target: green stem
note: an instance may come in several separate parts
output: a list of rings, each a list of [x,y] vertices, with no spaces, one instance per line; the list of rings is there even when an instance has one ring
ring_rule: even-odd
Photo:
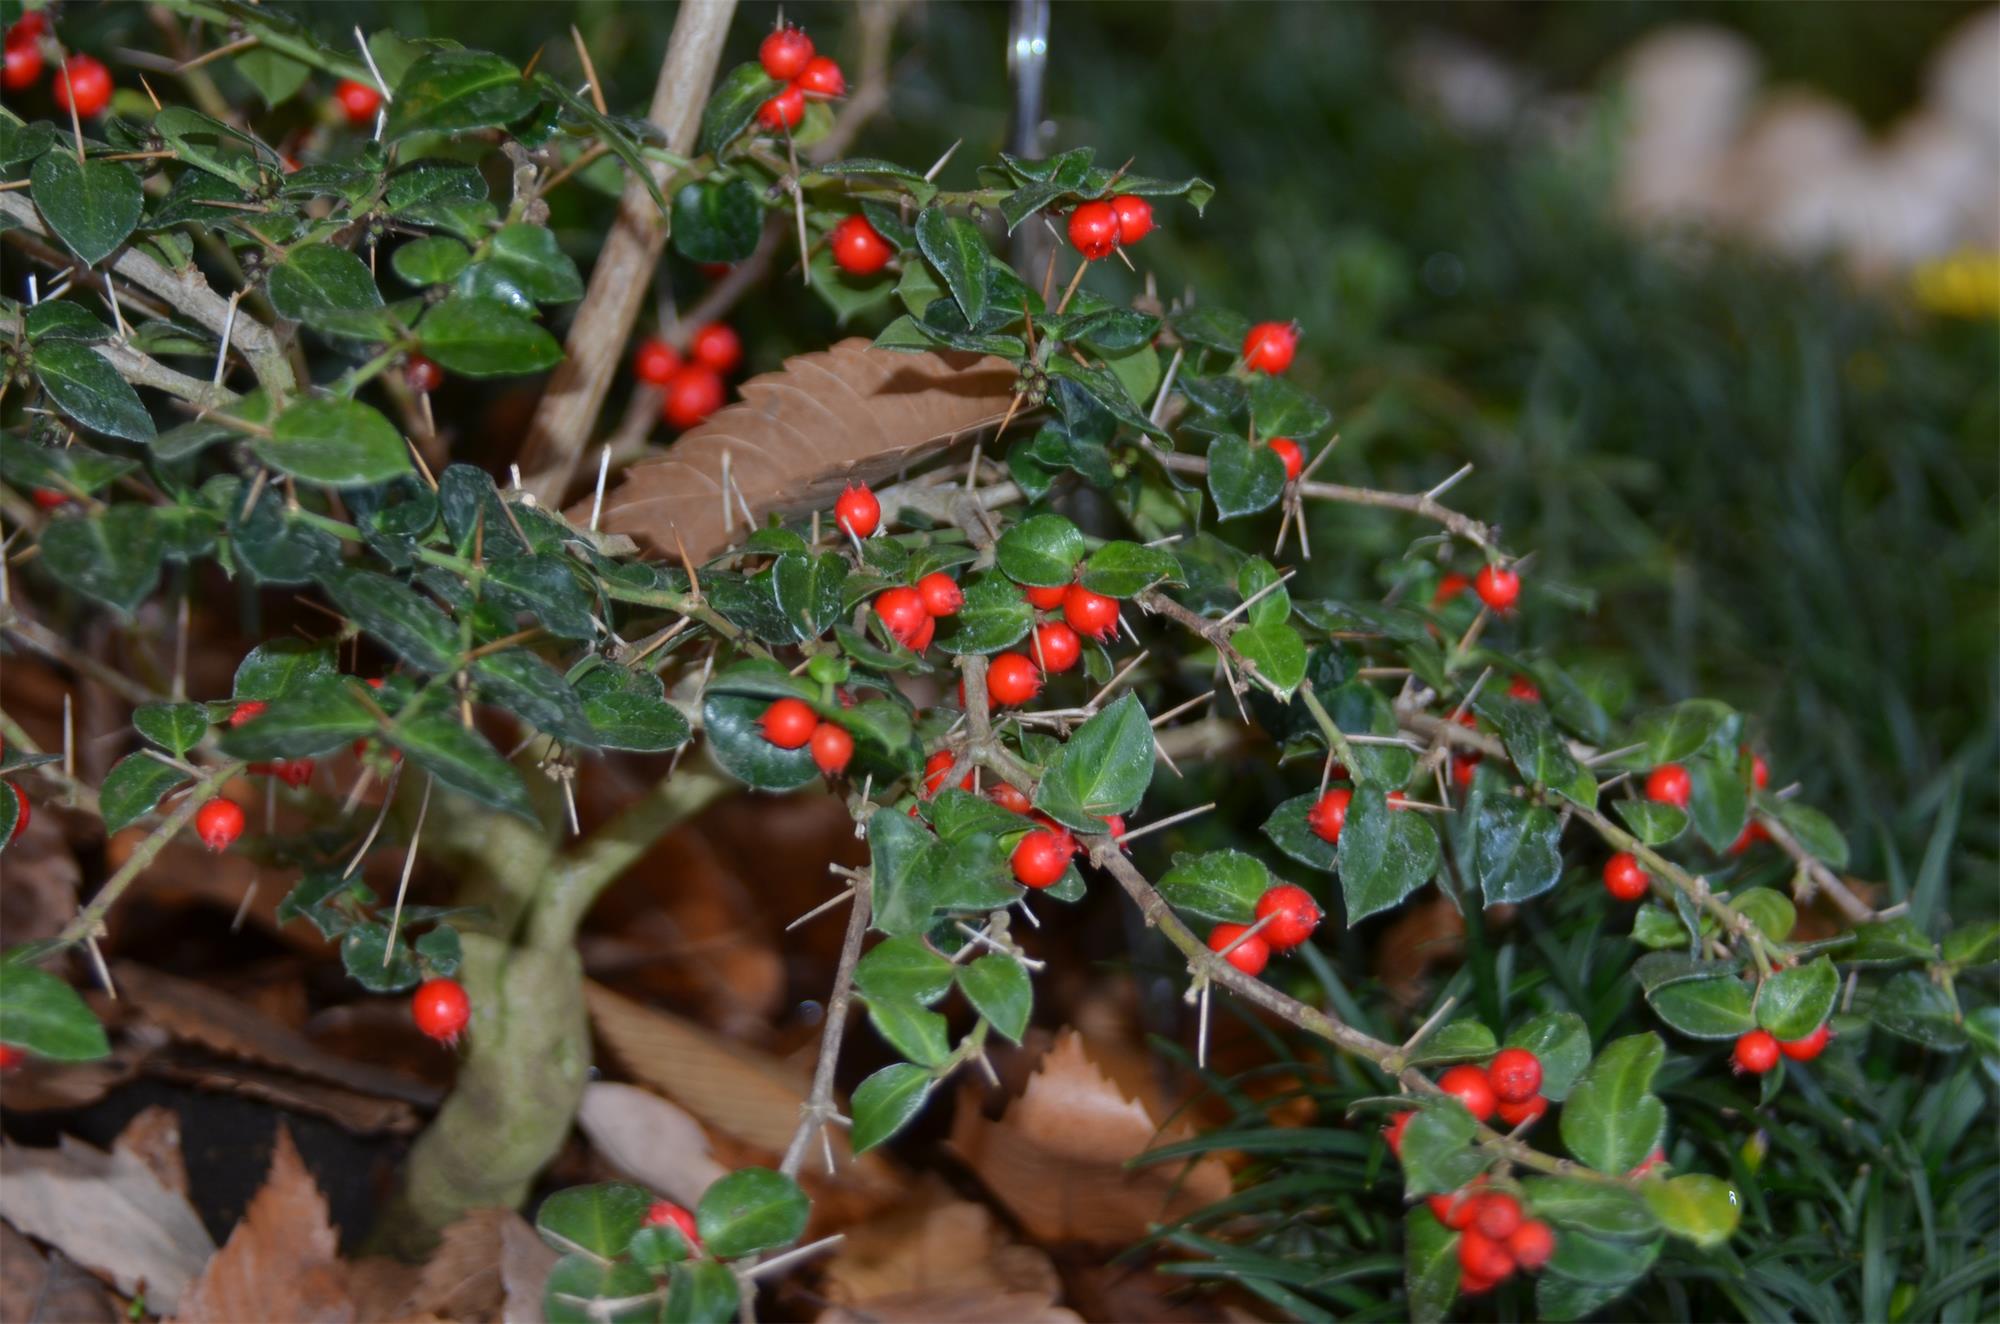
[[[233,761],[214,768],[194,786],[170,814],[133,852],[71,923],[57,936],[56,943],[63,947],[75,945],[94,935],[107,913],[133,881],[147,868],[175,835],[191,821],[202,805],[208,802],[216,791],[243,767],[243,763]]]

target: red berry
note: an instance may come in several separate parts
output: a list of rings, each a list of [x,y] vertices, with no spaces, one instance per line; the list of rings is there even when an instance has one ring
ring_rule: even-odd
[[[850,484],[844,487],[835,504],[835,524],[844,532],[855,538],[865,539],[873,535],[879,526],[881,513],[879,501],[866,485]]]
[[[429,1038],[446,1045],[453,1045],[468,1023],[470,1016],[470,1003],[464,988],[454,979],[441,977],[427,980],[416,989],[411,1000],[412,1015],[418,1029]]]
[[[720,322],[704,326],[695,332],[690,342],[690,352],[693,360],[710,368],[719,374],[728,375],[740,366],[743,359],[743,350],[740,336],[730,327]]]
[[[1509,1130],[1516,1129],[1527,1123],[1531,1125],[1545,1115],[1549,1106],[1547,1098],[1538,1094],[1527,1099],[1515,1102],[1501,1101],[1497,1107],[1497,1115]]]
[[[1152,230],[1154,226],[1151,204],[1144,198],[1134,195],[1118,195],[1109,200],[1116,217],[1119,245],[1135,245]]]
[[[1297,481],[1304,469],[1304,454],[1298,443],[1289,437],[1274,437],[1268,443],[1270,449],[1277,454],[1283,463],[1287,481]]]
[[[1518,1201],[1512,1196],[1502,1193],[1494,1193],[1478,1197],[1474,1220],[1474,1224],[1481,1233],[1498,1241],[1503,1241],[1521,1226],[1523,1219]]]
[[[1443,1092],[1459,1100],[1476,1119],[1483,1122],[1494,1116],[1497,1105],[1497,1098],[1486,1072],[1476,1065],[1466,1064],[1448,1069],[1436,1082]]]
[[[651,1203],[641,1223],[647,1226],[670,1226],[676,1229],[692,1249],[700,1247],[697,1223],[694,1215],[684,1208],[670,1201],[661,1200]]]
[[[1105,834],[1113,838],[1115,843],[1126,833],[1126,824],[1122,815],[1113,814],[1106,816],[1103,820]],[[1123,850],[1122,843],[1119,843]]]
[[[945,779],[955,760],[952,752],[941,750],[927,758],[925,769],[926,797],[934,796],[942,787]],[[961,790],[971,791],[973,786],[973,775],[969,768],[958,785]]]
[[[268,706],[264,701],[249,700],[239,702],[229,716],[227,722],[232,729],[239,728],[265,712]]]
[[[1630,902],[1643,898],[1649,890],[1648,876],[1634,854],[1621,852],[1613,855],[1606,862],[1603,872],[1603,882],[1608,893],[1616,900]]]
[[[801,122],[805,113],[805,101],[803,93],[795,86],[789,86],[775,96],[762,103],[757,112],[756,118],[760,126],[767,130],[775,132],[793,128]]]
[[[417,354],[410,354],[407,359],[403,370],[406,384],[413,390],[421,394],[427,394],[439,388],[443,383],[445,374],[441,366],[427,357]]]
[[[1119,619],[1119,609],[1117,600],[1087,589],[1080,585],[1072,585],[1066,591],[1063,602],[1063,619],[1081,635],[1100,641],[1116,635]]]
[[[47,488],[37,488],[32,491],[32,498],[37,507],[46,510],[54,510],[69,504],[70,498],[65,492]]]
[[[1473,784],[1478,766],[1482,758],[1480,753],[1468,751],[1454,751],[1450,757],[1452,775],[1454,783],[1462,789],[1468,788]]]
[[[33,42],[46,35],[49,29],[47,10],[43,9],[24,11],[16,22],[5,31],[4,42],[9,45]]]
[[[1245,367],[1252,371],[1275,375],[1284,373],[1293,362],[1299,334],[1294,324],[1265,321],[1252,326],[1244,338],[1241,354]]]
[[[1537,1271],[1548,1263],[1554,1252],[1555,1242],[1552,1230],[1548,1224],[1539,1220],[1524,1220],[1507,1238],[1506,1247],[1518,1267],[1529,1272]]]
[[[1309,893],[1296,885],[1281,884],[1266,890],[1255,906],[1255,917],[1260,920],[1272,917],[1260,933],[1270,948],[1279,951],[1289,950],[1306,942],[1315,930],[1321,917],[1321,911]]]
[[[1478,1279],[1498,1281],[1512,1274],[1514,1262],[1505,1245],[1484,1234],[1475,1227],[1467,1227],[1460,1235],[1458,1254],[1462,1270]]]
[[[315,771],[315,762],[311,759],[280,759],[270,766],[270,772],[295,790],[309,783]]]
[[[240,806],[229,800],[220,798],[207,801],[195,814],[194,825],[198,838],[211,849],[219,852],[227,848],[241,836],[245,823],[245,815]]]
[[[1070,586],[1065,584],[1056,586],[1025,586],[1023,590],[1024,596],[1033,607],[1042,610],[1054,610],[1062,607]]]
[[[1034,698],[1041,688],[1041,679],[1039,670],[1028,656],[1020,653],[1006,652],[995,656],[989,665],[987,680],[988,692],[992,702],[1005,706],[1016,706],[1027,703]]]
[[[21,836],[28,824],[31,816],[31,804],[21,787],[15,783],[7,783],[16,801],[16,819],[8,839],[9,844]]]
[[[800,77],[814,57],[815,49],[812,41],[799,27],[786,25],[775,29],[762,40],[759,49],[759,60],[766,73],[774,80],[789,82]]]
[[[1481,1196],[1468,1187],[1456,1191],[1431,1195],[1428,1200],[1428,1208],[1441,1224],[1453,1231],[1461,1231],[1472,1225],[1479,1208]]]
[[[1518,572],[1488,564],[1476,573],[1473,582],[1473,589],[1487,606],[1498,612],[1509,612],[1519,599],[1521,583]]]
[[[1810,1061],[1820,1055],[1830,1040],[1832,1034],[1829,1022],[1822,1022],[1811,1034],[1799,1039],[1778,1041],[1778,1047],[1785,1057],[1798,1061]],[[22,816],[25,822],[25,805]]]
[[[1482,1277],[1461,1266],[1461,1272],[1459,1282],[1459,1295],[1464,1296],[1477,1296],[1489,1292],[1499,1285],[1505,1279]]]
[[[1507,693],[1510,698],[1527,703],[1537,703],[1541,701],[1541,691],[1529,678],[1517,676],[1510,682]]]
[[[1685,768],[1677,764],[1666,764],[1654,769],[1646,779],[1644,790],[1646,798],[1653,801],[1672,805],[1685,810],[1689,805],[1691,797],[1691,779]]]
[[[803,699],[787,697],[775,700],[758,720],[768,741],[782,749],[795,750],[808,744],[820,723],[817,713]]]
[[[1442,606],[1459,596],[1470,585],[1470,581],[1466,576],[1456,573],[1447,573],[1440,579],[1433,596],[1431,605],[1434,609]]]
[[[846,81],[839,65],[831,57],[817,56],[811,59],[795,80],[800,90],[809,95],[832,98],[843,96],[846,91]]]
[[[1543,1073],[1539,1059],[1529,1050],[1510,1047],[1497,1052],[1486,1069],[1496,1097],[1502,1102],[1520,1103],[1534,1097],[1540,1089]]]
[[[1340,787],[1328,791],[1321,796],[1308,813],[1308,825],[1315,835],[1330,843],[1338,843],[1352,797],[1352,791]]]
[[[1665,1166],[1667,1162],[1667,1158],[1663,1149],[1656,1149],[1653,1153],[1630,1171],[1627,1175],[1634,1178],[1645,1176]]]
[[[1745,854],[1757,841],[1768,839],[1768,831],[1762,823],[1754,818],[1747,822],[1738,836],[1727,849],[1732,856]]]
[[[1744,1034],[1737,1040],[1732,1053],[1735,1070],[1739,1073],[1745,1072],[1760,1074],[1770,1071],[1778,1064],[1781,1052],[1780,1045],[1774,1036],[1767,1031],[1759,1029]]]
[[[1075,666],[1081,655],[1081,641],[1077,633],[1062,621],[1046,621],[1035,627],[1034,638],[1034,652],[1046,672],[1052,674],[1065,672]]]
[[[1206,942],[1211,950],[1219,953],[1229,949],[1225,960],[1244,974],[1254,977],[1260,975],[1269,962],[1270,948],[1260,934],[1237,940],[1248,931],[1249,926],[1230,923],[1220,923],[1213,928]]]
[[[1109,202],[1094,201],[1080,204],[1070,214],[1067,227],[1069,241],[1086,260],[1095,261],[1109,256],[1118,245],[1120,225],[1118,214]]]
[[[1015,879],[1028,888],[1040,889],[1052,886],[1063,877],[1076,847],[1074,840],[1068,833],[1059,829],[1041,829],[1026,834],[1015,847],[1011,857],[1011,866]]]
[[[1014,813],[1025,815],[1031,812],[1032,806],[1028,796],[1018,788],[1006,782],[998,782],[988,792],[989,798],[996,804]]]
[[[964,594],[957,582],[944,572],[933,572],[920,578],[915,587],[925,609],[932,617],[951,617],[958,612],[964,601]]]
[[[101,62],[87,55],[76,55],[65,60],[52,79],[52,93],[56,106],[65,111],[71,109],[73,97],[74,108],[79,116],[92,117],[105,110],[111,99],[113,84],[109,71]]]
[[[1767,789],[1770,781],[1770,771],[1768,763],[1762,755],[1751,751],[1746,745],[1741,751],[1750,755],[1752,765],[1751,770],[1752,781],[1755,789]]]
[[[936,632],[936,619],[926,615],[919,626],[914,637],[906,645],[912,652],[923,653],[933,642]]]
[[[810,741],[812,759],[826,776],[837,776],[844,770],[853,755],[854,739],[843,727],[831,722],[821,722],[812,733]]]
[[[0,1072],[10,1072],[19,1068],[28,1060],[28,1054],[22,1049],[12,1044],[0,1043]]]
[[[879,593],[873,601],[873,609],[892,638],[906,647],[917,650],[924,626],[934,624],[917,589],[896,586]]]
[[[700,364],[684,364],[671,378],[664,389],[662,416],[667,423],[679,430],[686,430],[700,423],[722,406],[725,396],[725,387],[721,377],[712,369]]]
[[[656,386],[665,386],[682,366],[682,359],[672,346],[657,338],[649,338],[641,342],[634,355],[633,366],[634,373],[640,380]]]
[[[1400,1150],[1403,1134],[1410,1122],[1415,1117],[1415,1112],[1400,1112],[1392,1116],[1382,1133],[1393,1155],[1400,1157]]]
[[[10,29],[4,49],[4,78],[0,78],[0,83],[6,90],[18,92],[33,86],[38,80],[45,65],[39,47],[34,39],[22,41],[14,39],[13,33],[17,29]]]
[[[870,276],[882,270],[895,254],[894,248],[875,228],[864,215],[857,213],[845,218],[835,226],[828,239],[834,262],[843,272],[858,276]]]
[[[366,127],[372,124],[381,106],[382,98],[379,90],[373,85],[353,80],[343,80],[337,86],[335,92],[336,102],[350,125],[356,127]]]

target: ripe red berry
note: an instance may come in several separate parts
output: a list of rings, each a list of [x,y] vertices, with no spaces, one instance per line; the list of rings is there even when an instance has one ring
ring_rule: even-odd
[[[1119,244],[1119,216],[1109,201],[1093,201],[1080,204],[1070,214],[1067,228],[1069,241],[1086,260],[1095,261],[1109,256]]]
[[[198,838],[211,849],[219,852],[227,848],[241,836],[245,823],[245,815],[240,806],[227,799],[217,798],[204,803],[195,815],[194,825]]]
[[[1461,1231],[1472,1225],[1479,1208],[1481,1197],[1479,1193],[1468,1187],[1450,1192],[1431,1195],[1428,1200],[1428,1208],[1441,1224],[1453,1231]],[[1483,1184],[1483,1179],[1475,1179],[1475,1185]]]
[[[313,759],[280,759],[269,766],[269,773],[278,778],[294,789],[304,786],[311,781],[316,765]]]
[[[1126,824],[1122,815],[1113,814],[1106,816],[1103,820],[1105,834],[1113,838],[1115,843],[1126,833]],[[1120,849],[1126,849],[1120,841]]]
[[[1667,1162],[1667,1157],[1663,1149],[1657,1149],[1644,1160],[1628,1172],[1627,1176],[1633,1178],[1642,1177],[1654,1172],[1666,1166]]]
[[[1434,593],[1431,604],[1434,609],[1440,607],[1458,597],[1470,584],[1468,577],[1457,573],[1448,573],[1441,577]]]
[[[634,354],[633,365],[634,374],[639,380],[658,386],[663,386],[670,381],[682,364],[681,358],[671,345],[656,337],[649,337],[641,342]]]
[[[414,992],[411,1002],[412,1015],[418,1029],[428,1037],[447,1046],[454,1044],[470,1020],[470,1002],[464,989],[455,979],[439,977],[424,981]]]
[[[380,92],[375,86],[354,80],[342,80],[335,89],[335,101],[350,125],[359,128],[371,126],[383,101]]]
[[[1506,1240],[1506,1247],[1518,1267],[1529,1272],[1537,1271],[1547,1264],[1554,1252],[1555,1240],[1552,1230],[1547,1223],[1533,1219],[1523,1221]]]
[[[1497,1105],[1497,1098],[1486,1072],[1476,1065],[1466,1064],[1450,1068],[1438,1080],[1438,1086],[1445,1093],[1459,1100],[1476,1119],[1483,1122],[1494,1116]]]
[[[682,366],[670,379],[664,389],[661,417],[673,427],[682,431],[696,426],[722,406],[725,396],[725,387],[722,378],[712,369],[704,365],[690,363]]]
[[[1478,571],[1473,580],[1473,589],[1487,606],[1498,612],[1509,612],[1519,599],[1521,582],[1518,572],[1489,564]]]
[[[670,1226],[676,1229],[686,1241],[691,1249],[698,1248],[700,1244],[696,1219],[690,1211],[670,1201],[661,1200],[651,1203],[641,1223],[647,1226]]]
[[[1035,626],[1033,651],[1047,673],[1053,674],[1065,672],[1075,666],[1081,655],[1081,640],[1075,631],[1062,621],[1047,621]]]
[[[831,57],[815,56],[808,63],[795,80],[799,89],[808,95],[831,98],[843,96],[846,91],[846,82],[840,66]]]
[[[932,617],[951,617],[958,612],[964,601],[964,594],[957,582],[944,572],[932,572],[920,578],[915,587],[925,609]]]
[[[1015,879],[1027,888],[1040,889],[1052,886],[1063,877],[1076,847],[1073,839],[1065,830],[1044,828],[1026,834],[1015,847],[1010,862]]]
[[[1304,469],[1304,454],[1298,443],[1289,437],[1273,437],[1268,443],[1271,450],[1278,455],[1284,466],[1287,482],[1297,481]]]
[[[38,81],[44,66],[44,61],[38,45],[34,39],[18,40],[13,36],[14,29],[10,29],[4,49],[4,77],[0,82],[8,91],[19,92],[33,86]]]
[[[1032,806],[1028,796],[1018,788],[1006,782],[998,782],[988,792],[989,798],[996,804],[1014,813],[1025,815],[1031,812]]]
[[[47,9],[24,11],[20,18],[6,30],[4,40],[10,44],[37,40],[46,35],[49,29]]]
[[[879,501],[866,485],[850,484],[844,487],[835,504],[835,524],[844,532],[855,538],[864,539],[873,535],[879,526],[881,513]]]
[[[1256,904],[1255,915],[1260,921],[1272,916],[1260,934],[1273,950],[1286,951],[1301,945],[1311,937],[1321,917],[1321,911],[1309,893],[1296,885],[1282,884],[1266,889]]]
[[[1685,809],[1689,806],[1691,796],[1691,779],[1686,769],[1678,764],[1666,764],[1652,770],[1645,781],[1644,792],[1647,799]]]
[[[937,795],[954,761],[954,754],[945,750],[939,750],[926,760],[925,771],[926,798]],[[973,786],[973,775],[969,768],[958,785],[960,789],[970,791]]]
[[[1382,1133],[1387,1144],[1393,1154],[1399,1157],[1403,1134],[1410,1122],[1415,1117],[1415,1112],[1401,1112],[1393,1115]]]
[[[1475,751],[1455,751],[1450,756],[1451,772],[1454,783],[1463,790],[1469,788],[1474,782],[1477,768],[1483,756]]]
[[[794,750],[804,746],[810,741],[820,722],[818,715],[804,700],[792,696],[775,700],[758,720],[767,740],[782,749]]]
[[[1055,610],[1062,607],[1070,586],[1065,584],[1055,586],[1024,586],[1023,593],[1030,605],[1040,610]]]
[[[1502,1193],[1493,1193],[1477,1197],[1474,1224],[1482,1234],[1502,1242],[1521,1226],[1523,1219],[1519,1203],[1513,1196]]]
[[[879,593],[873,601],[873,608],[891,638],[911,649],[917,650],[924,626],[934,624],[917,590],[906,587],[894,587]]]
[[[264,701],[248,700],[237,703],[227,719],[227,723],[232,729],[239,728],[265,712],[268,706]]]
[[[761,104],[756,115],[758,124],[764,129],[775,132],[796,127],[803,119],[805,112],[805,98],[797,86],[789,86]]]
[[[1260,934],[1237,940],[1248,931],[1249,926],[1231,923],[1219,923],[1212,930],[1207,940],[1208,948],[1219,953],[1228,950],[1225,960],[1244,974],[1255,977],[1262,973],[1269,961],[1270,948]]]
[[[1497,1106],[1497,1115],[1509,1130],[1521,1127],[1523,1123],[1533,1124],[1546,1114],[1549,1104],[1547,1097],[1537,1094],[1527,1099],[1513,1102],[1502,1100]]]
[[[12,1044],[0,1043],[0,1072],[10,1072],[19,1068],[28,1060],[28,1054],[22,1049]]]
[[[1293,361],[1298,339],[1297,327],[1291,323],[1265,322],[1252,326],[1244,338],[1241,355],[1245,367],[1252,371],[1275,375],[1284,373]]]
[[[1738,836],[1727,849],[1729,854],[1733,856],[1745,854],[1757,841],[1768,839],[1769,832],[1763,823],[1753,818],[1747,822]]]
[[[1145,198],[1134,195],[1118,195],[1109,200],[1117,221],[1118,243],[1122,245],[1136,244],[1152,231],[1154,225],[1151,205]]]
[[[432,360],[420,354],[410,354],[407,359],[403,371],[406,384],[420,394],[427,394],[439,388],[443,383],[445,374],[441,366]]]
[[[46,510],[55,510],[67,505],[71,499],[66,492],[47,488],[37,488],[32,491],[32,498],[37,507]]]
[[[1479,1296],[1491,1291],[1505,1279],[1482,1277],[1461,1266],[1459,1282],[1459,1295],[1464,1296]]]
[[[114,83],[105,65],[89,55],[75,55],[64,61],[52,78],[52,95],[57,107],[67,112],[73,106],[79,116],[91,117],[105,111],[111,99]]]
[[[1006,652],[994,657],[989,665],[987,680],[988,693],[993,703],[1006,706],[1016,706],[1027,703],[1034,698],[1041,688],[1041,676],[1032,659],[1022,653]]]
[[[1352,797],[1352,791],[1342,788],[1336,788],[1328,791],[1319,798],[1308,813],[1308,825],[1315,835],[1330,843],[1338,843]]]
[[[1497,1052],[1487,1067],[1487,1074],[1496,1096],[1502,1102],[1521,1102],[1537,1095],[1542,1081],[1542,1067],[1536,1055],[1525,1049],[1510,1047]]]
[[[740,337],[731,327],[721,323],[712,323],[695,332],[690,342],[690,352],[693,360],[710,368],[719,374],[728,375],[740,366],[743,359],[743,349]]]
[[[25,830],[31,817],[31,804],[21,787],[16,783],[7,783],[16,801],[16,819],[8,838],[9,844],[19,838]]]
[[[846,767],[852,756],[854,748],[853,737],[842,727],[832,722],[820,722],[810,737],[811,756],[816,764],[826,776],[838,776]]]
[[[1483,1233],[1475,1227],[1467,1227],[1460,1235],[1458,1253],[1462,1270],[1476,1279],[1499,1281],[1510,1275],[1514,1267],[1514,1261],[1506,1246]]]
[[[786,82],[799,78],[815,56],[814,42],[799,28],[790,24],[775,29],[762,40],[759,49],[759,60],[767,75],[776,80]]]
[[[894,248],[875,228],[864,215],[857,213],[845,218],[835,226],[828,239],[834,262],[842,271],[854,276],[870,276],[882,270],[895,254]]]
[[[1767,789],[1770,781],[1770,770],[1766,759],[1761,755],[1750,750],[1748,746],[1743,746],[1742,751],[1751,757],[1751,775],[1753,784],[1756,789]]]
[[[1080,585],[1072,585],[1066,591],[1063,602],[1063,619],[1081,635],[1100,640],[1115,636],[1118,627],[1119,611],[1117,600],[1087,589]]]
[[[1812,1033],[1799,1039],[1778,1041],[1778,1047],[1785,1057],[1798,1061],[1810,1061],[1820,1055],[1830,1040],[1832,1034],[1829,1022],[1822,1022]],[[22,816],[25,822],[25,808]]]
[[[1757,1029],[1740,1036],[1735,1045],[1732,1053],[1734,1068],[1739,1074],[1743,1072],[1761,1074],[1769,1071],[1777,1065],[1781,1054],[1779,1043],[1768,1031]]]
[[[1644,897],[1649,889],[1648,875],[1634,854],[1620,852],[1610,857],[1603,868],[1603,880],[1606,890],[1614,899],[1627,902],[1636,901]]]
[[[1533,682],[1525,677],[1517,676],[1510,682],[1507,693],[1510,698],[1527,703],[1537,703],[1541,701],[1541,692]]]

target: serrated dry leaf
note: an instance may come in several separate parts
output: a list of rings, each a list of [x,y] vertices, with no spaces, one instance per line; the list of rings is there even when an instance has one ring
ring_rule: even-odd
[[[176,1309],[190,1280],[214,1254],[214,1244],[188,1201],[165,1187],[143,1161],[128,1153],[107,1153],[64,1136],[58,1149],[34,1149],[0,1141],[0,1216],[24,1233],[56,1247],[79,1264],[110,1279],[122,1294],[135,1295],[143,1286],[149,1306],[169,1314]]]
[[[999,1121],[993,1123],[962,1101],[954,1120],[950,1145],[1033,1235],[1043,1241],[1129,1242],[1145,1234],[1150,1224],[1171,1220],[1229,1195],[1232,1186],[1227,1168],[1216,1159],[1203,1159],[1188,1169],[1173,1163],[1127,1169],[1126,1161],[1162,1144],[1186,1137],[1184,1125],[1160,1130],[1142,1103],[1128,1098],[1090,1058],[1080,1034],[1064,1031],[1018,1098],[1012,1101]]]
[[[952,1290],[985,1295],[1033,1294],[1045,1304],[1053,1301],[1062,1287],[1059,1276],[1045,1252],[1015,1242],[985,1206],[956,1198],[942,1182],[933,1180],[912,1191],[904,1202],[845,1230],[844,1239],[822,1268],[822,1293],[866,1315],[877,1301]]]
[[[164,1187],[184,1197],[188,1194],[188,1179],[181,1147],[180,1116],[174,1109],[153,1104],[135,1115],[113,1142],[114,1152],[131,1155],[143,1163],[160,1181]]]
[[[12,1324],[115,1324],[120,1319],[116,1306],[100,1284],[58,1251],[46,1255],[12,1227],[0,1222],[0,1319]]]
[[[955,352],[904,353],[873,348],[866,339],[852,338],[823,351],[789,358],[781,370],[748,379],[741,387],[742,399],[681,436],[664,459],[635,465],[606,496],[599,528],[631,535],[645,550],[677,555],[676,534],[697,561],[711,557],[747,534],[740,509],[725,517],[724,458],[728,457],[730,482],[760,521],[768,512],[796,512],[829,505],[847,481],[875,482],[1003,418],[1012,399],[1018,370],[1002,358]],[[571,510],[571,519],[588,522],[589,500]]]
[[[279,1124],[267,1178],[226,1243],[182,1296],[176,1317],[184,1324],[240,1324],[244,1321],[292,1321],[301,1324],[337,1324],[357,1318],[326,1201],[297,1152],[287,1127]]]
[[[620,1083],[599,1081],[587,1084],[577,1115],[577,1123],[601,1157],[635,1181],[691,1209],[713,1181],[725,1174],[726,1169],[710,1155],[708,1139],[699,1123],[684,1110],[649,1090]]]

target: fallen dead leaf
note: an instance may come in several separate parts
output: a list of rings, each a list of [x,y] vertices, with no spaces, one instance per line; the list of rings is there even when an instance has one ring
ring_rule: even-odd
[[[543,1324],[547,1279],[559,1256],[518,1216],[502,1224],[501,1273],[505,1294],[502,1316],[504,1324]]]
[[[962,1288],[942,1287],[869,1300],[864,1308],[832,1307],[818,1316],[818,1324],[1074,1324],[1079,1324],[1083,1317],[1037,1293],[1003,1293]]]
[[[1060,1290],[1060,1277],[1044,1252],[1014,1242],[985,1206],[955,1198],[941,1182],[933,1180],[916,1189],[904,1203],[845,1230],[844,1240],[824,1266],[823,1289],[827,1296],[865,1313],[880,1299],[951,1289],[1000,1294],[1030,1293],[1052,1302]]]
[[[100,1283],[59,1252],[44,1253],[11,1226],[0,1222],[0,1319],[12,1324],[112,1324],[119,1319],[117,1308]]]
[[[400,1100],[383,1098],[317,1083],[245,1063],[211,1061],[183,1063],[163,1054],[146,1063],[146,1074],[209,1091],[228,1093],[261,1100],[283,1109],[323,1117],[356,1134],[412,1134],[418,1129],[418,1114],[412,1106]]]
[[[355,1304],[347,1288],[347,1272],[337,1253],[337,1236],[329,1220],[327,1203],[297,1152],[287,1127],[279,1124],[268,1177],[229,1238],[183,1295],[176,1317],[184,1324],[239,1324],[243,1321],[293,1321],[299,1324],[341,1324],[356,1317]]]
[[[174,1109],[154,1104],[142,1110],[131,1119],[113,1143],[114,1152],[131,1155],[144,1164],[166,1188],[184,1197],[188,1195],[188,1179],[181,1146],[180,1116]]]
[[[54,937],[76,914],[80,871],[66,836],[59,809],[42,803],[39,793],[46,783],[24,779],[35,803],[27,825],[8,846],[5,865],[6,887],[0,890],[0,932],[6,933],[10,945]]]
[[[58,1149],[34,1149],[0,1141],[0,1216],[23,1232],[58,1249],[84,1267],[107,1277],[124,1295],[136,1295],[143,1287],[148,1305],[167,1314],[177,1310],[189,1281],[214,1254],[214,1244],[187,1199],[167,1188],[144,1162],[131,1153],[102,1151],[64,1136]]]
[[[577,1117],[578,1124],[602,1157],[630,1178],[691,1209],[709,1185],[727,1170],[710,1155],[708,1140],[700,1124],[684,1110],[649,1090],[625,1084],[599,1081],[587,1084]]]
[[[1021,1094],[994,1123],[963,1099],[957,1111],[949,1144],[1032,1235],[1043,1241],[1129,1242],[1144,1234],[1152,1223],[1176,1218],[1229,1195],[1232,1183],[1225,1165],[1210,1157],[1191,1166],[1164,1164],[1127,1170],[1127,1161],[1158,1145],[1187,1137],[1185,1125],[1160,1130],[1142,1103],[1127,1097],[1091,1059],[1079,1033],[1064,1032]]]

